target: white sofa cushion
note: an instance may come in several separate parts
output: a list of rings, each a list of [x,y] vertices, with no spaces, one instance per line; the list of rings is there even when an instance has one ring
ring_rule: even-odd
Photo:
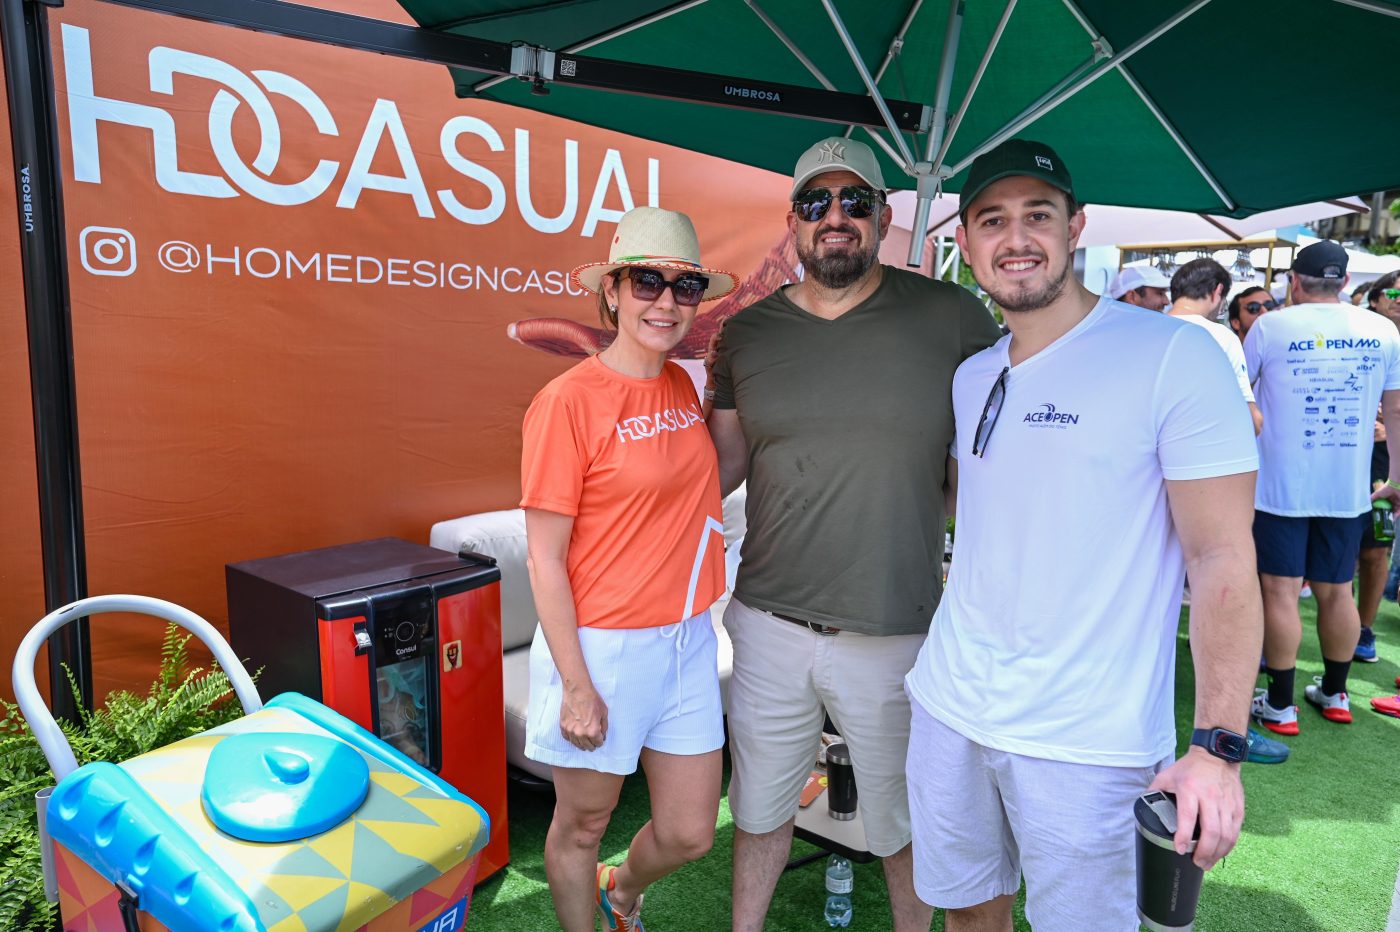
[[[512,509],[476,514],[437,523],[431,529],[429,546],[455,553],[464,549],[481,553],[496,558],[502,577],[501,590],[502,638],[503,650],[507,651],[530,644],[539,621],[528,576],[525,522],[523,509]]]

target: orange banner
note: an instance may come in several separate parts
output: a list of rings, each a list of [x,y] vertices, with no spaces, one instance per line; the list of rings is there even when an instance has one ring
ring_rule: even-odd
[[[746,282],[742,299],[709,306],[683,351],[695,355],[718,318],[765,294],[796,273],[784,223],[786,182],[769,173],[501,105],[457,100],[443,68],[78,0],[52,13],[58,121],[64,178],[90,592],[133,592],[169,599],[224,624],[224,563],[386,535],[424,542],[434,521],[517,503],[520,418],[538,387],[599,345],[595,304],[572,289],[566,274],[576,264],[605,257],[613,224],[631,205],[654,204],[691,213],[708,263],[734,269]],[[142,620],[94,624],[96,692],[119,686],[144,690],[158,659],[159,626]],[[366,2],[351,11],[386,16],[398,8]],[[6,468],[22,472],[23,452],[6,452]],[[7,400],[7,430],[24,407]],[[23,328],[16,301],[4,326]]]

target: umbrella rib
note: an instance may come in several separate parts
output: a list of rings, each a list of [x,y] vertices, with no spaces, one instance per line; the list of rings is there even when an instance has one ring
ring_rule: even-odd
[[[563,54],[576,54],[604,42],[660,21],[704,3],[708,0],[684,0],[676,4],[571,45],[559,51]],[[479,94],[492,87],[513,79],[515,75],[503,75],[479,82],[471,87],[474,93]]]
[[[812,75],[829,91],[837,91],[835,86],[782,30],[754,0],[745,0],[746,4],[753,10],[755,14]],[[876,144],[897,164],[902,162],[900,154],[882,137],[871,128],[867,126],[862,127]],[[917,0],[906,21],[904,29],[912,20],[913,12],[923,0]],[[848,137],[855,125],[850,125],[845,132]],[[903,33],[902,29],[895,41],[899,41]]]
[[[850,34],[831,0],[822,0],[822,4],[826,11],[853,64],[862,78],[868,93],[884,121],[887,128],[898,145],[901,156],[901,167],[910,174],[917,161],[894,120],[872,76],[861,57]]]
[[[788,50],[812,75],[826,90],[832,91],[838,90],[835,86],[820,70],[816,65],[801,49],[754,0],[745,0],[745,4],[751,9],[760,20]]]
[[[913,0],[900,27],[890,41],[881,64],[874,74],[875,84],[879,84],[889,67],[901,52],[906,34],[923,3],[923,0]],[[843,135],[849,138],[856,125],[852,124],[847,126]],[[900,159],[891,154],[892,160],[898,163]]]
[[[1181,150],[1196,170],[1209,185],[1230,211],[1238,206],[1180,133],[1173,123],[1168,119],[1151,96],[1144,89],[1125,63],[1120,63],[1116,67],[1120,74]],[[1103,35],[1079,8],[1074,0],[1063,0],[1064,4],[1096,42],[1104,39]]]
[[[1240,235],[1206,213],[1198,212],[1197,216],[1212,226],[1222,231],[1233,240],[1238,241],[1244,239]]]
[[[1082,77],[1075,81],[1039,108],[1013,120],[978,146],[950,170],[955,175],[966,169],[977,156],[1012,137],[1031,123],[1047,114],[1167,32],[1206,5],[1211,0],[1196,0],[1188,6],[1178,11],[1152,30],[1106,60]]]
[[[1334,0],[1332,1],[1382,15],[1396,18],[1400,18],[1400,11],[1392,7],[1382,5],[1366,0]]]

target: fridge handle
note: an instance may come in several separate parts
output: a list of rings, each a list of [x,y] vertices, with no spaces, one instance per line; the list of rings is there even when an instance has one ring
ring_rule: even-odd
[[[73,620],[99,613],[124,612],[151,615],[179,625],[192,633],[207,647],[226,674],[247,715],[262,709],[262,702],[251,679],[225,639],[210,623],[189,610],[168,601],[137,595],[103,595],[82,599],[49,613],[31,628],[16,652],[12,675],[12,683],[17,702],[53,771],[57,783],[78,767],[69,743],[54,719],[36,686],[34,669],[39,649],[54,631]]]

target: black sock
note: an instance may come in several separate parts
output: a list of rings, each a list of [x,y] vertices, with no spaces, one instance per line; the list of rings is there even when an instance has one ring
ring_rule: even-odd
[[[1266,667],[1266,673],[1268,681],[1267,700],[1274,709],[1287,709],[1293,707],[1294,681],[1296,668],[1276,669]]]
[[[1351,661],[1334,661],[1323,658],[1324,672],[1321,687],[1322,692],[1328,696],[1332,696],[1345,691]]]

